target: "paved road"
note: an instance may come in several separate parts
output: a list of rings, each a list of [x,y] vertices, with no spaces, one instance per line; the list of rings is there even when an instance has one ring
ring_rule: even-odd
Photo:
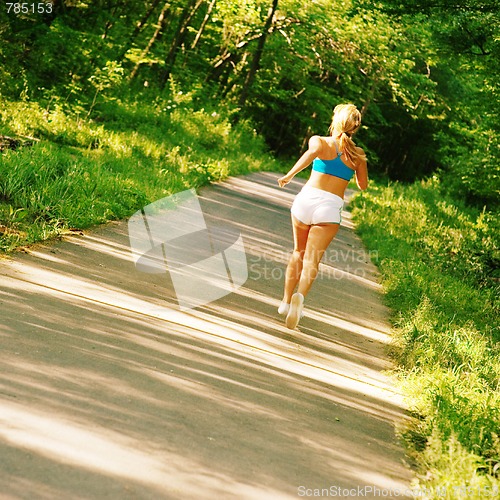
[[[369,498],[391,489],[402,496],[411,479],[402,449],[395,437],[395,425],[406,417],[400,397],[383,371],[391,367],[386,356],[389,328],[375,269],[355,234],[347,211],[336,241],[329,250],[306,303],[306,314],[297,331],[287,330],[276,311],[281,297],[284,270],[291,247],[289,206],[302,181],[296,180],[281,191],[276,184],[277,174],[257,173],[201,189],[199,198],[208,222],[238,230],[243,235],[249,271],[248,281],[236,292],[195,310],[180,311],[169,276],[136,272],[129,252],[127,222],[113,223],[81,236],[76,235],[0,262],[0,460],[0,498],[27,499],[287,499],[311,496],[324,488],[331,495],[349,487],[350,498]]]

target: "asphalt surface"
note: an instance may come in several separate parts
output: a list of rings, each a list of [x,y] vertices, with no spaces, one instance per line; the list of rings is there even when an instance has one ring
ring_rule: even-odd
[[[244,285],[223,297],[190,310],[180,310],[170,273],[146,274],[135,269],[129,246],[127,221],[112,223],[81,235],[73,235],[0,261],[0,499],[288,499],[306,497],[380,498],[408,496],[412,476],[394,429],[406,418],[401,397],[387,373],[391,366],[386,353],[390,340],[387,310],[382,303],[378,274],[355,232],[347,211],[338,235],[323,259],[318,277],[305,303],[305,316],[296,330],[288,330],[276,310],[281,299],[285,266],[292,247],[289,208],[303,181],[295,180],[283,190],[277,187],[278,174],[260,173],[236,178],[201,189],[198,197],[207,222],[241,233],[249,272]]]

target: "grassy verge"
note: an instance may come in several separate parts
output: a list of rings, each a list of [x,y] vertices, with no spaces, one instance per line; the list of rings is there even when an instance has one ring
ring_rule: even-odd
[[[431,491],[434,498],[498,498],[500,494],[500,365],[499,296],[500,230],[498,218],[494,214],[472,210],[447,197],[437,179],[408,186],[394,185],[384,186],[376,185],[366,192],[359,194],[353,202],[354,214],[361,236],[370,250],[377,250],[379,267],[382,273],[387,302],[393,311],[393,354],[398,366],[398,376],[414,416],[411,426],[401,431],[419,466],[418,486]]]
[[[256,170],[277,169],[277,163],[266,151],[263,142],[245,122],[232,127],[227,113],[216,110],[193,110],[190,96],[179,92],[165,99],[155,97],[153,102],[143,99],[130,102],[111,101],[98,106],[90,120],[84,118],[86,112],[73,109],[69,112],[57,107],[51,109],[32,102],[3,102],[0,111],[0,134],[30,136],[40,140],[32,146],[0,153],[0,251],[7,252],[17,247],[54,237],[74,228],[82,229],[111,220],[126,217],[145,205],[174,192]]]

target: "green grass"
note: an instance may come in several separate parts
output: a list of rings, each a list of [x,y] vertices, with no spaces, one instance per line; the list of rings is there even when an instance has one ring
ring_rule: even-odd
[[[3,152],[0,156],[0,251],[7,252],[21,246],[55,237],[73,228],[82,229],[111,220],[124,218],[151,202],[175,192],[257,170],[278,169],[277,162],[267,153],[263,142],[245,121],[232,126],[227,111],[194,109],[189,95],[178,92],[174,96],[149,102],[144,98],[129,102],[112,101],[103,103],[94,110],[91,120],[84,119],[86,112],[75,107],[69,111],[58,107],[51,109],[32,102],[3,102],[0,113],[0,134],[30,136],[40,139],[34,146]]]
[[[499,489],[500,459],[500,360],[499,301],[500,227],[496,214],[470,209],[447,197],[438,180],[433,179],[408,186],[394,184],[387,186],[375,185],[357,196],[353,203],[353,213],[361,236],[370,250],[376,250],[377,263],[382,273],[386,300],[393,312],[393,339],[392,354],[397,362],[399,379],[414,417],[402,434],[419,466],[419,486],[433,490],[435,498],[461,498],[459,487],[469,487],[467,498],[491,498],[490,490]]]

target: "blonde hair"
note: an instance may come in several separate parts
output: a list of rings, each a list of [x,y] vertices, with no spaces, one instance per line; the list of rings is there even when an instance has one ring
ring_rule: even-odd
[[[361,114],[354,104],[339,104],[334,109],[332,121],[329,130],[331,135],[334,135],[334,131],[340,134],[339,143],[339,150],[343,153],[345,158],[352,163],[355,164],[360,160],[366,160],[366,156],[359,153],[351,137],[361,125]]]

